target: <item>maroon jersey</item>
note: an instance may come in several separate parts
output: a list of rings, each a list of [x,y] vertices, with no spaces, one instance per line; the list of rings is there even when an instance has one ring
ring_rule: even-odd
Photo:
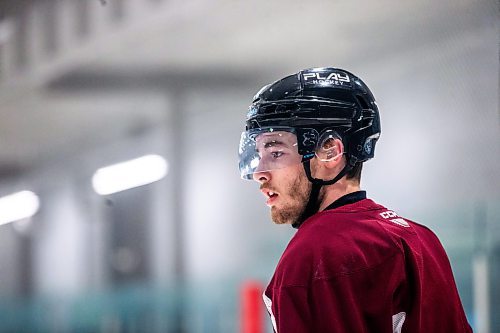
[[[280,259],[273,277],[264,294],[264,300],[270,313],[275,331],[279,333],[300,333],[304,332],[325,333],[329,332],[342,333],[374,332],[379,333],[423,333],[472,332],[464,313],[447,256],[437,237],[428,228],[398,216],[392,211],[366,198],[356,202],[320,212],[305,221],[293,237]]]

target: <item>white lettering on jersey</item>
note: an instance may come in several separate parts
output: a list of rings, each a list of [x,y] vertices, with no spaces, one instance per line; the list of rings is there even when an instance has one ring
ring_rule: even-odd
[[[400,333],[402,332],[402,328],[406,317],[406,313],[405,312],[401,312],[392,316],[393,328],[393,333]]]
[[[404,219],[400,218],[395,218],[397,219],[391,219],[390,221],[394,223],[398,224],[404,227],[410,227],[410,226]]]
[[[393,211],[387,210],[389,211],[387,211],[380,213],[380,216],[385,219],[389,219],[390,222],[397,224],[404,227],[410,227],[410,226],[407,221],[400,217]]]
[[[271,299],[266,296],[264,292],[262,296],[264,301],[264,302],[271,318],[272,324],[275,332],[279,332],[277,330],[276,320],[274,315],[272,311],[272,303]]]
[[[391,218],[393,217],[397,217],[397,214],[393,211],[387,210],[389,211],[387,211],[380,213],[380,216],[385,219]]]

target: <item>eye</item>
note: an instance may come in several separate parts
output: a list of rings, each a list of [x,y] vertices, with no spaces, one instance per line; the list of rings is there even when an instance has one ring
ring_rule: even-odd
[[[275,152],[271,152],[271,156],[276,159],[277,158],[281,157],[284,153],[281,151],[277,151]]]

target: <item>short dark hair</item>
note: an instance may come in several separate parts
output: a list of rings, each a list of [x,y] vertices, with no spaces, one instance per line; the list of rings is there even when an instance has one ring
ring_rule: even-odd
[[[354,179],[360,182],[363,163],[361,162],[359,162],[355,164],[355,165],[348,173],[347,171],[346,178],[349,179]]]

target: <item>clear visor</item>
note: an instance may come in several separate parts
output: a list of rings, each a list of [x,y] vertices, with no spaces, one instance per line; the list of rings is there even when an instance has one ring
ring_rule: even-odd
[[[239,149],[239,166],[241,178],[251,180],[254,173],[276,170],[299,164],[302,162],[302,157],[298,152],[297,137],[293,128],[283,127],[269,127],[250,130],[242,133]]]

